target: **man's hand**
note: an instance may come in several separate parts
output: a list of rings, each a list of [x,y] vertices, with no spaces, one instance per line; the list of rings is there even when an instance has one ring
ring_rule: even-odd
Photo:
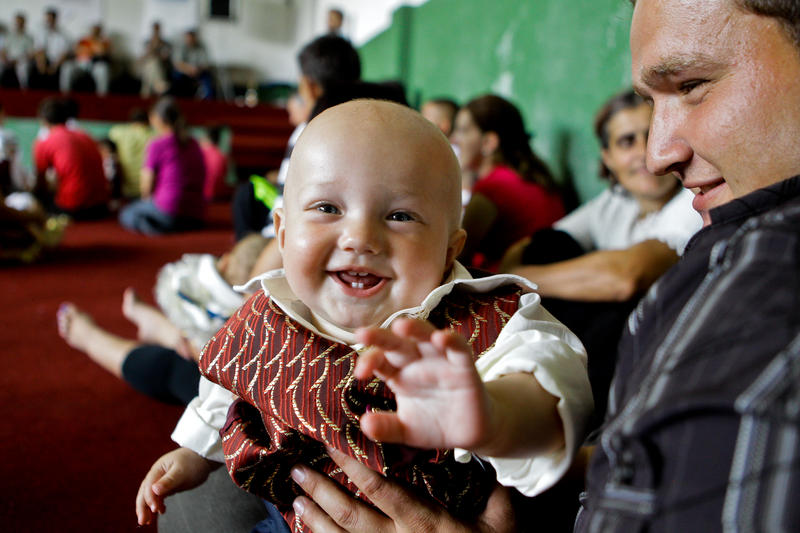
[[[374,374],[384,380],[396,396],[397,410],[391,413],[365,413],[361,418],[361,430],[371,439],[387,442],[394,442],[422,448],[479,448],[491,433],[490,401],[485,388],[475,368],[471,349],[465,340],[457,334],[442,330],[437,331],[429,323],[417,320],[399,319],[387,330],[374,327],[357,331],[358,341],[373,347],[359,357],[354,373],[357,378],[368,379]]]
[[[407,532],[454,533],[501,533],[515,531],[514,517],[508,490],[498,485],[490,497],[485,510],[474,524],[465,524],[455,519],[443,508],[431,500],[423,500],[412,492],[380,475],[346,455],[328,448],[328,453],[344,472],[385,515],[379,512],[342,491],[336,483],[326,476],[300,464],[292,469],[292,477],[306,492],[309,497],[298,497],[293,504],[296,514],[315,532],[392,533]]]
[[[205,481],[212,470],[219,466],[219,464],[204,458],[188,448],[179,448],[160,457],[153,465],[141,484],[136,499],[136,512],[139,526],[151,523],[154,514],[165,512],[164,498],[172,494],[196,487]]]

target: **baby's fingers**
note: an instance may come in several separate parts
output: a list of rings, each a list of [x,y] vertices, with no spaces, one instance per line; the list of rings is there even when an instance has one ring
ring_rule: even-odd
[[[405,442],[406,434],[405,427],[395,413],[364,413],[360,419],[360,426],[364,434],[369,438],[375,441],[401,443]]]
[[[376,348],[372,348],[359,355],[354,372],[355,377],[359,379],[369,379],[374,375],[386,380],[393,376],[399,369],[391,364],[386,358],[383,350]]]
[[[364,344],[372,347],[380,352],[384,361],[381,365],[387,364],[396,368],[394,369],[384,367],[382,372],[385,376],[393,374],[394,370],[405,366],[414,361],[418,360],[421,356],[418,344],[415,340],[405,338],[396,334],[392,330],[388,330],[377,328],[368,328],[357,331],[357,339]],[[371,360],[377,363],[377,359],[369,359]]]
[[[474,365],[474,359],[472,350],[469,344],[464,337],[454,332],[442,330],[434,333],[431,338],[431,343],[435,348],[444,352],[451,363],[461,366],[470,366]]]

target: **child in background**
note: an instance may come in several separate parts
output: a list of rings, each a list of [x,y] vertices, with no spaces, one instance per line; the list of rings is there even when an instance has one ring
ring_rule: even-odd
[[[110,206],[114,211],[119,207],[119,203],[122,197],[123,171],[120,160],[116,143],[107,137],[98,141],[98,145],[103,161],[103,167],[106,178],[110,184],[111,196]]]
[[[448,139],[452,133],[455,122],[455,118],[459,108],[458,104],[453,100],[445,98],[435,98],[426,101],[422,106],[420,111],[423,116],[437,126]]]
[[[427,360],[431,366],[418,375],[424,388],[442,398],[444,411],[422,415],[429,431],[445,438],[447,448],[463,447],[484,455],[497,471],[497,479],[532,495],[547,489],[564,473],[582,439],[583,427],[592,407],[584,350],[578,340],[539,305],[539,297],[520,278],[502,275],[475,280],[455,260],[466,237],[460,226],[459,166],[445,137],[417,113],[393,103],[361,100],[333,107],[312,120],[294,148],[283,208],[276,210],[277,236],[285,268],[253,280],[262,287],[205,347],[199,360],[203,374],[241,397],[230,410],[221,441],[230,475],[245,488],[276,503],[296,532],[303,529],[290,504],[301,491],[290,479],[289,469],[300,461],[331,475],[355,493],[355,489],[328,458],[324,445],[332,446],[383,473],[409,481],[464,517],[479,513],[495,484],[493,472],[462,452],[463,463],[455,462],[452,448],[428,451],[373,442],[358,429],[361,414],[398,409],[397,415],[406,416],[409,405],[397,404],[383,381],[356,381],[352,371],[365,339],[354,331],[365,326],[406,327],[400,317],[422,318],[466,336],[478,359],[474,365],[471,353]],[[212,466],[181,448],[156,463],[141,485],[136,507],[140,523],[148,523],[168,494],[202,483]],[[460,409],[469,410],[476,402],[484,407],[478,426],[463,423]],[[199,441],[188,426],[180,423],[172,438]],[[497,459],[532,455],[533,459]]]
[[[220,126],[212,126],[207,128],[205,137],[200,139],[200,146],[204,159],[206,171],[204,186],[204,196],[207,202],[218,200],[229,200],[233,192],[232,188],[226,181],[228,173],[228,159],[224,152],[220,149],[220,145],[223,128]]]
[[[130,287],[123,294],[122,314],[138,327],[137,340],[122,338],[99,327],[90,315],[69,302],[62,303],[57,316],[59,333],[70,346],[85,353],[98,364],[139,391],[164,402],[185,405],[197,395],[199,376],[196,361],[200,349],[242,302],[242,295],[233,290],[233,286],[246,283],[251,267],[268,240],[253,234],[238,243],[227,253],[218,258],[209,254],[186,254],[179,260],[164,266],[158,274],[154,291],[160,310],[139,299]]]

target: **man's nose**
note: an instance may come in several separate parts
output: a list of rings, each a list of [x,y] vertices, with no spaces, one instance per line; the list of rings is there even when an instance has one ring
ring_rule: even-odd
[[[366,216],[354,216],[344,223],[344,227],[339,240],[339,246],[342,250],[358,254],[377,254],[382,250],[384,238],[383,231],[380,224],[376,221],[369,220]]]
[[[655,105],[652,116],[649,133],[646,143],[646,150],[647,154],[646,163],[649,172],[658,175],[666,174],[670,172],[676,172],[681,176],[683,167],[692,159],[693,151],[687,140],[682,137],[680,127],[682,120],[681,114],[670,110],[668,106]]]

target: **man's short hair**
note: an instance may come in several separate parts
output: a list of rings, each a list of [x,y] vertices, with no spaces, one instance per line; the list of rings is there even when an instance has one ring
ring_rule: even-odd
[[[777,19],[790,39],[800,48],[800,3],[796,0],[731,0],[739,9],[759,15],[770,17]],[[630,3],[635,6],[637,0],[630,0]]]
[[[741,9],[760,15],[771,17],[777,19],[795,45],[800,48],[800,3],[796,0],[734,0],[735,4]]]
[[[338,36],[326,35],[314,40],[303,48],[297,57],[302,74],[319,84],[324,88],[334,82],[350,82],[359,80],[361,75],[361,65],[358,53],[348,40]]]
[[[64,101],[56,97],[48,97],[39,105],[39,116],[50,125],[56,125],[65,124],[68,118],[68,113]]]

